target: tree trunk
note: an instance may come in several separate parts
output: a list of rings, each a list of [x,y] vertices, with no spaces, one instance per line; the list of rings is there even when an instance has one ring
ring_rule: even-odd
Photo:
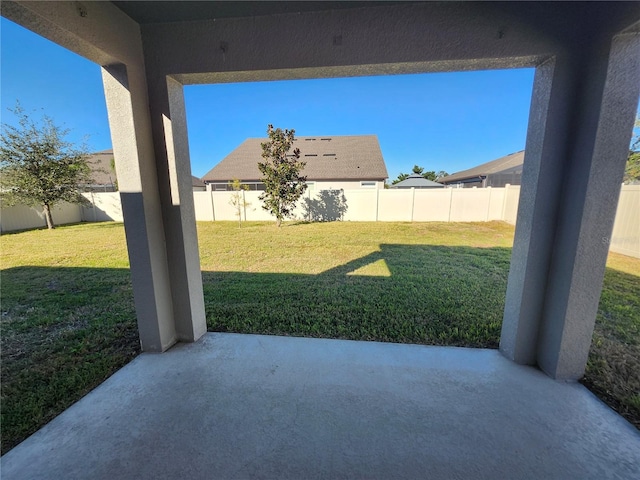
[[[277,221],[277,227],[280,228],[282,223],[282,219],[281,218],[277,218],[276,223]]]
[[[47,204],[43,204],[43,209],[48,229],[54,229],[55,227],[52,217],[51,210],[50,206]]]

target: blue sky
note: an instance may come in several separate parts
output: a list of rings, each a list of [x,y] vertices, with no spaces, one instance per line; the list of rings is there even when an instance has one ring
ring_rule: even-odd
[[[283,128],[294,128],[297,135],[341,135],[374,134],[378,136],[390,179],[418,164],[428,170],[455,172],[524,149],[533,79],[533,69],[509,70],[292,81],[186,86],[185,93],[192,171],[197,176],[202,176],[246,138],[264,136],[268,122]],[[2,122],[13,123],[12,114],[6,110],[18,100],[26,110],[45,113],[71,131],[68,139],[74,142],[85,141],[91,151],[110,149],[111,143],[99,66],[1,18],[1,72],[0,101]]]

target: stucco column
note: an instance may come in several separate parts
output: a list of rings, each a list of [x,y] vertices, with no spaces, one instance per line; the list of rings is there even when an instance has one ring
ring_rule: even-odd
[[[166,244],[176,335],[179,341],[195,341],[206,332],[206,323],[202,282],[196,225],[187,131],[186,116],[182,85],[171,78],[160,75],[148,75],[147,80],[158,184],[162,207],[162,214]]]
[[[144,71],[129,69],[122,63],[103,67],[102,74],[109,119],[127,242],[140,340],[143,351],[162,352],[175,343],[176,334],[163,220],[155,164],[155,158],[151,137]]]
[[[608,39],[599,39],[559,55],[538,67],[535,80],[514,247],[511,264],[500,348],[504,355],[519,363],[537,364],[553,378],[576,380],[583,375],[596,316],[609,246],[606,240],[611,235],[640,87],[640,37],[635,33]]]

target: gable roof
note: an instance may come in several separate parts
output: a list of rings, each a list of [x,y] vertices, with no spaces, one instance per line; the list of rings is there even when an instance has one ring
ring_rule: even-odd
[[[91,185],[113,185],[117,182],[116,175],[111,166],[111,162],[114,157],[112,148],[91,154],[88,160],[89,165],[92,171],[91,178]],[[192,175],[192,187],[204,187],[205,185],[202,180]]]
[[[200,179],[193,175],[192,176],[192,186],[195,187],[205,187],[205,183]]]
[[[429,180],[425,178],[420,174],[412,174],[404,180],[397,183],[391,186],[390,188],[433,188],[444,187],[444,185],[440,183]]]
[[[376,135],[359,135],[357,136],[316,136],[296,137],[292,148],[299,148],[301,152],[300,159],[306,163],[302,173],[309,181],[322,180],[383,180],[389,177]],[[258,162],[263,162],[261,144],[269,140],[265,138],[249,138],[227,156],[206,174],[201,179],[206,182],[229,181],[235,178],[244,181],[258,181],[263,177],[258,168]]]
[[[523,150],[491,161],[463,171],[457,172],[451,175],[438,179],[440,183],[448,184],[462,181],[471,178],[486,177],[487,175],[501,172],[523,164],[525,151]]]

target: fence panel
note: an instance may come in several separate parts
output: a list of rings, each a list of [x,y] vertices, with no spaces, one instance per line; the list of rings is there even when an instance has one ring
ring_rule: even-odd
[[[503,213],[501,219],[506,222],[514,225],[516,224],[518,207],[520,192],[520,186],[514,186],[508,185],[505,189],[504,193],[505,197]]]
[[[610,249],[611,251],[638,258],[640,258],[640,185],[626,185],[622,187],[615,220],[610,243]]]
[[[344,216],[344,220],[349,221],[374,221],[378,220],[377,216],[378,200],[378,190],[370,189],[372,190],[345,190],[346,204],[347,208]]]
[[[477,222],[499,220],[515,225],[517,216],[520,186],[507,186],[503,188],[470,189],[404,190],[309,190],[295,209],[296,218],[304,220],[390,221],[428,221]],[[610,251],[640,258],[640,185],[623,185],[610,243]],[[83,221],[123,221],[119,191],[82,194],[92,203],[93,207],[81,207],[75,204],[61,203],[53,209],[54,222],[58,225]],[[229,203],[234,192],[194,192],[194,201],[196,221],[222,220],[237,221],[236,209]],[[0,231],[6,232],[34,228],[45,227],[46,223],[41,208],[20,206],[0,208]],[[263,209],[258,190],[243,192],[247,204],[242,213],[243,219],[251,221],[274,221],[274,217]]]
[[[195,216],[197,220],[202,221],[211,221],[215,220],[213,205],[212,193],[205,191],[199,191],[193,193],[194,199],[194,204]]]
[[[489,201],[486,221],[502,220],[503,216],[504,204],[506,199],[506,195],[505,188],[498,188],[488,187],[487,190],[489,190]],[[516,201],[518,200],[516,197]]]
[[[402,221],[407,222],[412,221],[413,207],[413,196],[415,190],[409,189],[398,189],[396,190],[380,190],[378,202],[378,221]]]
[[[439,188],[437,189],[419,189],[415,190],[413,220],[420,222],[436,221],[445,222],[449,221],[452,193],[454,189],[447,189]]]
[[[463,222],[486,221],[489,204],[489,190],[481,188],[471,188],[469,189],[453,189],[449,221],[454,222]]]
[[[123,216],[120,196],[119,192],[103,192],[99,193],[84,193],[83,196],[92,203],[90,207],[82,207],[82,221],[96,222],[103,221],[123,221]]]
[[[46,221],[43,211],[41,207],[30,207],[23,205],[18,205],[10,207],[4,207],[0,208],[0,231],[5,232],[44,227],[46,227]],[[61,225],[69,223],[76,223],[82,221],[81,208],[79,205],[62,202],[52,208],[52,216],[53,220],[56,225]]]

